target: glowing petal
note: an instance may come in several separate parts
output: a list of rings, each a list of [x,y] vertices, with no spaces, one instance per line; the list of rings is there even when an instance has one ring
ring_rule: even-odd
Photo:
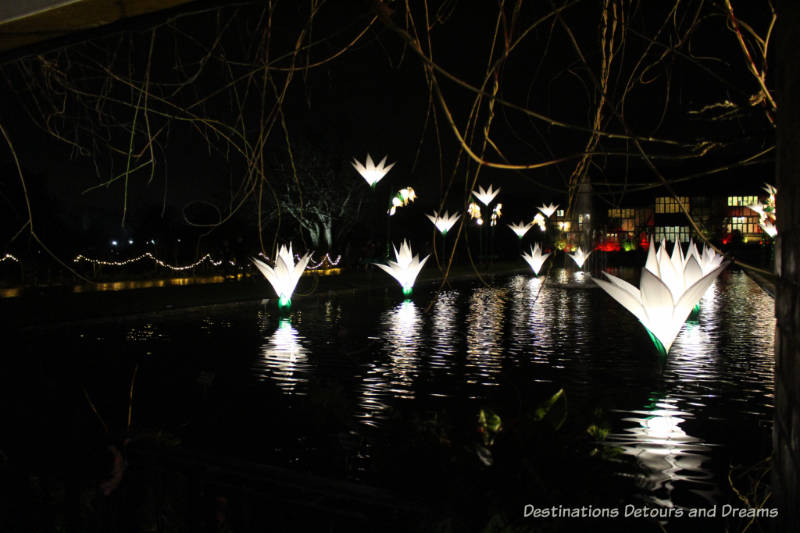
[[[385,156],[376,166],[369,153],[368,155],[367,153],[365,165],[354,158],[351,164],[357,171],[367,182],[372,187],[386,175],[390,169],[394,166],[396,162],[388,165],[385,165],[388,156]]]
[[[523,222],[519,222],[515,224],[509,224],[508,227],[521,239],[529,230],[533,225],[533,223],[524,224]]]
[[[494,199],[500,191],[500,188],[493,190],[493,185],[489,184],[491,185],[485,191],[482,186],[479,186],[477,191],[473,191],[473,195],[480,201],[485,205],[489,205]]]
[[[441,233],[445,235],[459,219],[461,215],[457,214],[450,215],[446,210],[443,215],[439,215],[435,210],[433,215],[426,215]]]
[[[575,262],[579,268],[582,268],[585,262],[591,254],[593,252],[585,253],[580,246],[574,253],[568,254]]]
[[[611,296],[636,316],[666,353],[670,348],[681,329],[683,324],[710,285],[727,265],[716,263],[716,267],[706,273],[703,259],[717,261],[717,257],[710,255],[705,248],[701,258],[695,247],[690,246],[689,252],[684,258],[680,245],[676,244],[671,257],[667,255],[664,241],[657,252],[651,242],[646,265],[642,270],[639,289],[625,281],[604,272],[609,281],[595,279],[594,281]]]
[[[537,243],[531,250],[530,254],[523,253],[522,256],[530,266],[533,271],[535,275],[538,275],[543,265],[546,260],[550,255],[550,253],[544,254],[541,253],[541,249],[539,244]]]
[[[538,210],[547,218],[548,218],[554,214],[558,208],[558,205],[555,205],[551,203],[552,204],[546,205],[548,204],[543,204],[542,206],[538,207]]]
[[[374,263],[379,267],[397,280],[402,287],[405,294],[409,294],[421,269],[430,256],[426,256],[421,262],[418,255],[413,255],[409,245],[405,239],[399,250],[393,245],[396,261],[389,261],[388,265]]]
[[[256,258],[251,258],[251,260],[262,274],[272,286],[278,296],[281,307],[288,307],[291,301],[291,297],[302,274],[310,260],[311,254],[307,252],[295,265],[291,244],[287,247],[282,245],[279,249],[273,268]]]

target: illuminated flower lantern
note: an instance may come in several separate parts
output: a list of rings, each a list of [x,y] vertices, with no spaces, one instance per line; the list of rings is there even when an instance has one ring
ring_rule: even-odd
[[[704,276],[721,265],[725,257],[716,253],[713,248],[704,246],[701,263],[701,268]]]
[[[582,268],[585,262],[588,258],[591,255],[592,251],[588,251],[590,252],[585,254],[581,247],[578,247],[574,253],[568,254],[573,260],[579,268]]]
[[[459,219],[461,215],[457,214],[450,215],[446,210],[443,215],[439,215],[435,210],[433,215],[426,215],[440,232],[445,237],[447,233]]]
[[[524,236],[530,229],[533,225],[533,223],[524,224],[523,222],[519,222],[515,224],[509,224],[508,227],[516,234],[519,239],[522,239]]]
[[[685,269],[690,258],[694,258],[700,266],[702,275],[706,275],[721,265],[725,257],[716,253],[712,247],[704,245],[703,252],[699,252],[694,242],[691,239],[687,253],[682,262],[684,269]],[[691,312],[690,318],[695,318],[701,309],[699,300]],[[676,253],[680,255],[682,251],[678,245],[673,250],[673,255]],[[656,254],[658,257],[658,250]]]
[[[539,227],[540,231],[545,231],[546,229],[546,218],[541,214],[543,213],[537,213],[534,217],[531,223],[531,224],[540,226]]]
[[[391,216],[395,214],[397,208],[406,206],[417,198],[414,189],[409,186],[398,191],[391,200],[391,204],[388,213]]]
[[[677,243],[671,258],[666,251],[666,246],[663,241],[657,253],[651,240],[646,264],[641,274],[640,285],[638,289],[626,281],[604,272],[609,281],[593,278],[598,285],[633,314],[646,328],[658,350],[664,355],[668,352],[683,324],[697,303],[728,263],[723,263],[705,275],[693,253],[683,265],[682,251]]]
[[[773,238],[777,235],[778,231],[776,226],[768,219],[766,219],[759,222],[760,226],[764,232],[768,235]]]
[[[540,245],[537,243],[531,250],[530,254],[523,253],[522,256],[528,263],[537,277],[544,263],[550,255],[550,253],[542,254],[541,251]]]
[[[367,154],[365,164],[363,164],[354,158],[351,164],[366,181],[372,189],[374,188],[378,181],[384,177],[395,164],[396,163],[385,165],[388,156],[384,156],[378,165],[376,165],[369,154]]]
[[[551,204],[547,205],[545,204],[537,209],[547,218],[549,218],[554,214],[558,208],[558,205]]]
[[[776,218],[776,199],[777,189],[773,186],[769,184],[765,184],[764,190],[768,193],[768,198],[764,204],[759,203],[748,206],[747,207],[759,214],[759,224],[763,231],[771,237],[777,236],[777,227],[775,226]]]
[[[393,245],[396,261],[389,261],[389,265],[374,263],[379,267],[397,280],[402,287],[403,295],[410,295],[412,291],[414,283],[421,269],[430,256],[426,256],[421,262],[418,255],[413,255],[409,245],[405,239],[399,250]]]
[[[707,274],[721,265],[724,259],[724,256],[717,253],[712,247],[704,245],[703,252],[699,252],[694,242],[690,240],[690,242],[687,253],[683,261],[684,268],[690,257],[695,257],[700,266],[703,275]]]
[[[491,183],[487,190],[484,190],[483,187],[479,186],[477,191],[473,191],[473,195],[482,203],[487,206],[491,203],[500,191],[500,188],[494,191]]]
[[[471,202],[468,207],[468,213],[473,220],[476,220],[476,224],[480,226],[483,222],[480,206],[476,202]]]
[[[311,257],[310,253],[305,254],[295,265],[291,244],[287,247],[282,245],[280,248],[273,268],[265,263],[255,258],[251,258],[251,260],[272,286],[279,298],[279,308],[284,309],[288,309],[291,304],[291,297],[299,280],[303,273]]]
[[[490,220],[490,226],[496,226],[497,222],[502,215],[502,203],[497,203],[493,209]]]

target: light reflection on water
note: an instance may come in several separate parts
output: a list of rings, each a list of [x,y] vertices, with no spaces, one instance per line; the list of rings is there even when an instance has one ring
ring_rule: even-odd
[[[473,290],[466,319],[466,360],[465,365],[468,384],[491,385],[497,385],[497,378],[502,369],[503,359],[503,331],[505,314],[504,310],[506,290],[502,289],[481,287]]]
[[[668,394],[665,398],[646,406],[646,410],[619,410],[623,426],[622,431],[610,435],[606,443],[622,447],[624,453],[635,457],[644,469],[638,480],[652,502],[664,505],[671,505],[670,496],[676,484],[682,482],[689,490],[708,502],[713,502],[717,492],[707,465],[714,448],[726,444],[690,435],[684,428],[689,421],[716,435],[736,435],[729,430],[740,431],[740,422],[748,416],[755,419],[751,424],[768,430],[772,415],[773,334],[775,325],[773,300],[767,296],[741,272],[727,273],[712,285],[701,300],[700,314],[685,324],[666,359],[662,371],[662,388],[655,396]],[[722,401],[742,405],[740,409],[721,408]]]
[[[647,502],[671,506],[676,488],[712,503],[719,494],[720,481],[713,473],[728,465],[713,465],[716,450],[729,444],[731,420],[749,416],[748,427],[767,428],[772,415],[772,352],[774,323],[772,301],[741,272],[726,273],[704,294],[699,315],[686,323],[666,358],[660,358],[650,345],[640,323],[594,286],[588,273],[562,270],[556,270],[551,278],[513,277],[499,287],[476,287],[462,294],[447,291],[435,297],[429,317],[408,301],[382,314],[381,325],[385,356],[368,365],[362,383],[362,421],[379,428],[381,415],[388,406],[399,406],[398,400],[415,398],[415,380],[433,375],[437,366],[457,368],[462,360],[464,372],[461,383],[439,382],[426,391],[429,396],[457,396],[466,391],[469,398],[483,398],[500,383],[503,375],[525,369],[530,383],[549,382],[565,387],[573,410],[593,409],[598,397],[608,406],[612,430],[601,444],[618,449],[637,463],[638,470],[624,473],[634,478]],[[423,360],[430,360],[430,368],[419,367]],[[742,407],[731,412],[730,406],[739,402]],[[428,335],[421,334],[429,323]]]
[[[432,309],[430,338],[431,350],[429,365],[432,372],[445,373],[452,370],[457,349],[458,338],[456,333],[459,329],[457,321],[458,312],[457,305],[460,294],[456,289],[441,292],[437,297]]]
[[[712,475],[704,469],[703,465],[709,458],[710,446],[699,439],[686,433],[682,426],[687,420],[696,418],[692,412],[678,409],[678,399],[668,397],[658,401],[653,401],[642,410],[627,411],[621,421],[628,425],[622,434],[615,435],[609,440],[621,448],[624,453],[635,457],[642,468],[642,472],[638,477],[639,485],[650,494],[648,499],[657,504],[672,507],[672,493],[678,482],[686,482],[691,491],[712,502],[717,491],[712,479]]]
[[[382,353],[379,359],[367,365],[362,381],[357,418],[367,425],[378,425],[391,398],[406,399],[413,399],[415,380],[419,372],[419,350],[422,339],[421,333],[422,319],[421,313],[414,301],[407,300],[382,314],[380,321],[383,332],[381,336]]]
[[[128,344],[166,344],[165,337],[182,344],[181,332],[195,336],[184,342],[206,348],[204,342],[252,328],[255,340],[237,339],[236,349],[249,354],[254,378],[275,384],[287,396],[307,395],[313,377],[339,379],[346,399],[352,399],[345,416],[364,433],[381,433],[389,410],[437,409],[441,402],[455,400],[478,404],[495,395],[506,378],[513,377],[515,387],[529,387],[535,397],[541,389],[564,388],[569,404],[569,420],[585,420],[597,409],[607,418],[609,433],[598,445],[620,449],[625,460],[613,465],[624,478],[636,480],[640,498],[670,506],[678,494],[690,493],[709,501],[726,482],[718,473],[727,469],[729,457],[720,451],[737,448],[739,440],[752,434],[769,435],[774,403],[773,381],[774,301],[741,272],[725,272],[702,298],[699,315],[684,326],[665,359],[657,355],[639,322],[592,283],[589,273],[553,268],[547,277],[513,276],[490,287],[465,285],[430,296],[418,289],[413,300],[386,304],[386,299],[355,295],[328,296],[309,304],[298,301],[289,321],[271,316],[271,307],[224,313],[193,321],[184,319],[183,330],[155,320],[123,332]],[[621,273],[636,283],[638,272]],[[359,450],[368,462],[370,453]]]
[[[267,338],[267,342],[261,348],[262,356],[254,366],[254,373],[263,379],[271,379],[283,391],[288,394],[305,394],[296,390],[298,383],[306,383],[311,369],[309,364],[307,351],[303,344],[304,340],[293,326],[289,318],[282,318],[275,332]]]

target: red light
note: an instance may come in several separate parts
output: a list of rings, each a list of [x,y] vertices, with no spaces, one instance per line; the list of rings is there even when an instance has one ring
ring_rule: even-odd
[[[596,249],[601,251],[608,252],[613,252],[621,250],[621,246],[618,242],[612,241],[608,241],[601,244],[596,247]]]

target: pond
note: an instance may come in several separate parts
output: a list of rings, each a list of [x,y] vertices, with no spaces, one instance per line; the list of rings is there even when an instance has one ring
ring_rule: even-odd
[[[545,277],[518,275],[492,281],[491,286],[463,281],[436,294],[433,287],[417,287],[412,298],[404,300],[398,288],[296,297],[291,312],[280,316],[274,301],[215,306],[20,332],[25,348],[4,371],[20,416],[16,421],[35,440],[76,427],[87,433],[104,423],[110,433],[125,434],[129,416],[131,431],[168,430],[182,448],[381,487],[408,501],[434,509],[431,520],[480,525],[496,520],[521,521],[525,504],[540,507],[585,505],[668,509],[711,508],[725,504],[742,506],[731,485],[749,495],[761,464],[769,455],[774,400],[773,381],[774,301],[741,271],[725,271],[704,296],[698,316],[686,323],[667,357],[660,356],[637,320],[592,283],[588,273],[554,269]],[[639,279],[633,269],[614,272],[630,280]]]

